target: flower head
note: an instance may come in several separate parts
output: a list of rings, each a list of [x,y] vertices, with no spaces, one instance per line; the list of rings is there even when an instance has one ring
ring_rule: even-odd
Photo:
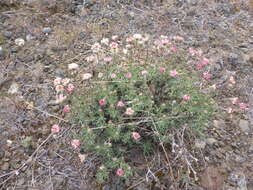
[[[118,48],[118,43],[114,42],[113,41],[110,45],[110,47],[114,49]]]
[[[75,87],[74,85],[70,83],[69,85],[68,83],[67,90],[70,94],[71,93],[72,93]]]
[[[239,106],[241,110],[248,110],[249,109],[249,105],[245,103],[240,103]]]
[[[55,79],[54,80],[54,86],[62,84],[61,83],[62,78],[58,77]]]
[[[184,95],[183,98],[184,101],[189,101],[190,99],[190,95]]]
[[[237,104],[239,102],[239,98],[237,97],[232,98],[230,99],[232,103],[233,104]]]
[[[143,70],[142,72],[141,70],[141,75],[145,75],[149,73],[148,72],[147,70]]]
[[[91,62],[95,60],[95,56],[91,55],[87,57],[86,56],[86,61],[89,62]]]
[[[124,107],[125,105],[123,101],[118,101],[117,106],[118,107]]]
[[[138,40],[142,39],[142,35],[137,33],[133,35],[133,38]]]
[[[85,73],[84,75],[83,73],[83,78],[82,76],[83,80],[87,80],[91,78],[92,76],[92,74],[90,73]]]
[[[124,176],[124,171],[121,169],[117,169],[116,174],[116,175],[120,176]]]
[[[177,41],[184,41],[184,38],[180,36],[174,36],[173,39]]]
[[[112,79],[116,78],[118,76],[114,73],[112,73],[111,76]]]
[[[96,43],[94,43],[91,48],[93,51],[94,52],[98,52],[100,50],[101,46],[98,42]]]
[[[114,41],[118,39],[118,35],[113,35],[112,37],[112,41],[113,39]]]
[[[203,58],[203,60],[201,62],[202,65],[205,66],[209,64],[210,63],[208,59],[207,58]]]
[[[212,75],[210,73],[206,72],[203,73],[203,78],[207,80],[211,79],[212,77]]]
[[[51,127],[51,132],[54,133],[59,133],[60,131],[60,129],[59,125],[55,124]]]
[[[62,95],[64,94],[60,94],[56,96],[56,103],[60,103],[64,101],[67,97],[67,96]]]
[[[232,113],[233,111],[233,110],[230,106],[227,110],[228,113]]]
[[[65,105],[63,109],[64,114],[65,113],[70,112],[70,108],[71,109],[69,105]]]
[[[200,52],[199,51],[192,48],[189,48],[189,52],[191,56],[198,55],[199,53],[202,53],[202,51]]]
[[[175,77],[179,74],[178,73],[175,68],[174,70],[170,71],[170,75],[171,77]]]
[[[139,133],[137,132],[132,132],[132,138],[135,140],[137,140],[141,137]]]
[[[100,101],[99,99],[99,105],[102,106],[106,105],[106,103],[105,99],[101,99]]]
[[[98,74],[98,78],[102,78],[103,77],[103,73],[99,72]]]
[[[64,86],[62,85],[56,85],[55,88],[56,92],[62,92],[64,90]]]
[[[231,84],[235,84],[236,82],[233,76],[232,75],[229,79],[229,81]]]
[[[77,69],[79,66],[79,65],[75,63],[70,63],[72,64],[68,64],[68,69],[71,70]]]
[[[163,73],[167,70],[163,67],[160,67],[159,70],[159,72]]]
[[[112,57],[105,57],[103,60],[106,62],[111,62],[112,61]]]
[[[65,87],[70,81],[70,79],[69,78],[65,78],[63,80],[62,78],[62,83]]]
[[[81,143],[80,144],[80,140],[77,139],[73,139],[71,142],[72,147],[76,148],[79,147]]]
[[[129,72],[124,76],[129,79],[130,78],[132,78],[132,74],[133,73]]]
[[[102,44],[108,45],[109,43],[109,39],[107,38],[103,38],[101,41]]]
[[[176,52],[177,50],[176,46],[173,46],[169,49],[173,52]]]
[[[134,110],[131,108],[127,108],[125,114],[128,115],[133,115],[134,114]]]
[[[127,37],[126,40],[126,42],[130,42],[134,40],[134,38],[132,37]]]

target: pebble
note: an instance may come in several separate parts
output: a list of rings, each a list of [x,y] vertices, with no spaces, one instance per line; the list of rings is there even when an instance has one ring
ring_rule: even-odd
[[[47,34],[52,32],[52,29],[49,27],[45,27],[44,29],[43,27],[43,31],[42,29],[43,33],[47,33]]]
[[[19,46],[23,46],[25,43],[24,39],[20,38],[16,38],[18,39],[15,39],[15,44]]]
[[[0,150],[0,159],[4,158],[5,154],[5,153],[1,148]]]
[[[18,51],[19,50],[15,47],[14,47],[12,48],[11,49],[11,53],[17,53]]]
[[[12,83],[8,91],[9,94],[16,94],[18,92],[19,88],[18,84],[14,82],[15,83]]]
[[[6,162],[1,166],[1,170],[5,171],[9,169],[10,166],[8,162]]]
[[[250,131],[249,122],[247,120],[241,119],[240,118],[239,125],[240,129],[245,133],[249,133]]]
[[[217,140],[213,138],[208,138],[207,137],[206,142],[208,145],[212,145],[217,142]]]
[[[1,58],[4,54],[3,48],[0,46],[0,56]]]
[[[226,126],[225,121],[223,120],[214,120],[213,123],[214,127],[217,128],[225,128]]]
[[[198,139],[195,141],[195,147],[200,149],[204,149],[206,145],[206,142]]]
[[[9,39],[12,37],[12,32],[6,31],[3,33],[3,36]]]
[[[30,34],[26,35],[26,41],[30,41],[35,39],[35,36],[34,36]]]

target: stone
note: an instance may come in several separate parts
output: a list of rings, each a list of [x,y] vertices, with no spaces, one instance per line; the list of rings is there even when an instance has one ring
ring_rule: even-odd
[[[235,161],[239,163],[242,163],[246,161],[246,158],[240,155],[236,155],[235,157]]]
[[[30,34],[26,35],[26,41],[30,41],[35,39],[35,36],[34,36]]]
[[[52,32],[52,29],[49,27],[44,27],[42,31],[44,32],[42,33],[47,33],[47,34]]]
[[[245,133],[249,133],[250,131],[249,122],[247,120],[241,119],[239,121],[239,126],[241,130]]]
[[[25,43],[24,39],[20,38],[16,38],[18,39],[15,39],[15,44],[19,46],[21,46],[25,45]]]
[[[14,47],[12,48],[11,49],[11,53],[17,53],[18,52],[18,48]]]
[[[8,162],[6,162],[1,166],[1,170],[6,171],[8,170],[10,166]]]
[[[8,91],[9,94],[16,94],[17,93],[19,89],[19,85],[18,84],[14,82],[15,83],[12,83]]]
[[[222,189],[222,188],[224,181],[224,176],[221,175],[221,173],[218,168],[211,166],[209,166],[201,173],[200,178],[201,187],[203,187],[207,189],[214,190],[218,190]]]
[[[212,145],[218,141],[214,138],[208,138],[207,137],[206,142],[208,145]]]
[[[0,161],[3,157],[4,159],[5,153],[0,147]]]
[[[195,147],[199,149],[204,149],[206,145],[206,142],[202,140],[198,139],[196,139],[195,143]]]
[[[0,45],[0,57],[4,56],[4,52],[2,47]]]
[[[3,34],[3,36],[7,38],[8,39],[10,39],[12,36],[12,32],[8,31],[5,31]]]
[[[214,120],[213,123],[214,127],[217,128],[225,128],[226,125],[224,120]]]

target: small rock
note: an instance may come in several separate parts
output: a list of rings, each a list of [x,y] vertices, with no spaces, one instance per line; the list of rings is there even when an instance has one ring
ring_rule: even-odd
[[[213,138],[208,138],[207,137],[206,142],[208,145],[212,145],[217,142],[217,140]]]
[[[224,176],[221,175],[221,173],[218,168],[212,166],[208,166],[200,176],[200,179],[201,187],[203,187],[207,189],[214,190],[218,190],[222,189],[223,184],[224,180]]]
[[[4,54],[3,48],[0,46],[0,56],[1,58]]]
[[[198,139],[195,141],[195,147],[200,149],[204,149],[206,145],[206,142]]]
[[[249,133],[250,131],[249,122],[247,120],[241,119],[239,122],[239,126],[241,130],[245,133]]]
[[[50,27],[47,27],[43,28],[43,33],[47,33],[47,34],[52,32],[52,29]]]
[[[19,46],[23,46],[25,43],[24,39],[20,38],[18,38],[15,40],[15,44]]]
[[[246,160],[247,159],[239,155],[236,155],[235,160],[236,162],[241,163],[245,162]]]
[[[87,35],[86,32],[83,31],[79,33],[80,38],[83,38]]]
[[[30,41],[35,39],[35,37],[33,35],[29,34],[27,35],[26,36],[26,41]]]
[[[19,186],[23,185],[25,183],[25,179],[26,178],[22,177],[18,179],[17,184]]]
[[[217,128],[225,128],[226,125],[224,120],[214,120],[213,123],[214,127]]]
[[[14,47],[12,48],[11,49],[11,53],[17,53],[18,52],[18,48]]]
[[[8,170],[10,165],[9,164],[8,162],[5,162],[1,167],[2,170],[4,171]]]
[[[1,148],[0,151],[0,161],[3,157],[4,159],[5,153]]]
[[[111,189],[110,185],[106,184],[103,188],[103,190],[110,190]]]
[[[149,189],[142,184],[138,185],[140,186],[137,186],[136,190],[147,190]]]
[[[19,88],[18,84],[16,83],[12,83],[8,91],[9,94],[16,94],[18,92]]]
[[[12,37],[12,32],[6,31],[3,33],[3,36],[9,39]]]

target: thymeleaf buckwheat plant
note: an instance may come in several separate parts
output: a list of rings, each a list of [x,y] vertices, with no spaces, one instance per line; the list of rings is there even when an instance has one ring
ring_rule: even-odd
[[[144,154],[152,154],[160,143],[171,143],[171,135],[184,126],[195,135],[199,135],[207,125],[215,110],[214,102],[211,96],[201,91],[201,86],[207,83],[213,76],[207,71],[210,61],[204,57],[202,51],[191,48],[187,50],[180,48],[180,44],[185,40],[179,36],[170,37],[162,36],[155,40],[150,39],[148,35],[135,34],[129,37],[124,40],[114,36],[111,42],[107,37],[91,46],[92,54],[87,56],[86,62],[99,66],[94,74],[90,72],[82,75],[83,82],[88,84],[90,87],[75,92],[71,108],[73,115],[73,122],[79,123],[82,128],[82,133],[78,134],[84,151],[94,153],[100,158],[101,164],[97,170],[97,178],[100,183],[108,180],[110,174],[114,174],[125,179],[133,174],[134,168],[130,167],[131,163],[127,163],[125,159],[129,151],[134,147],[138,147],[143,150]],[[73,143],[76,147],[81,144],[76,138]],[[65,108],[66,113],[69,108]]]

